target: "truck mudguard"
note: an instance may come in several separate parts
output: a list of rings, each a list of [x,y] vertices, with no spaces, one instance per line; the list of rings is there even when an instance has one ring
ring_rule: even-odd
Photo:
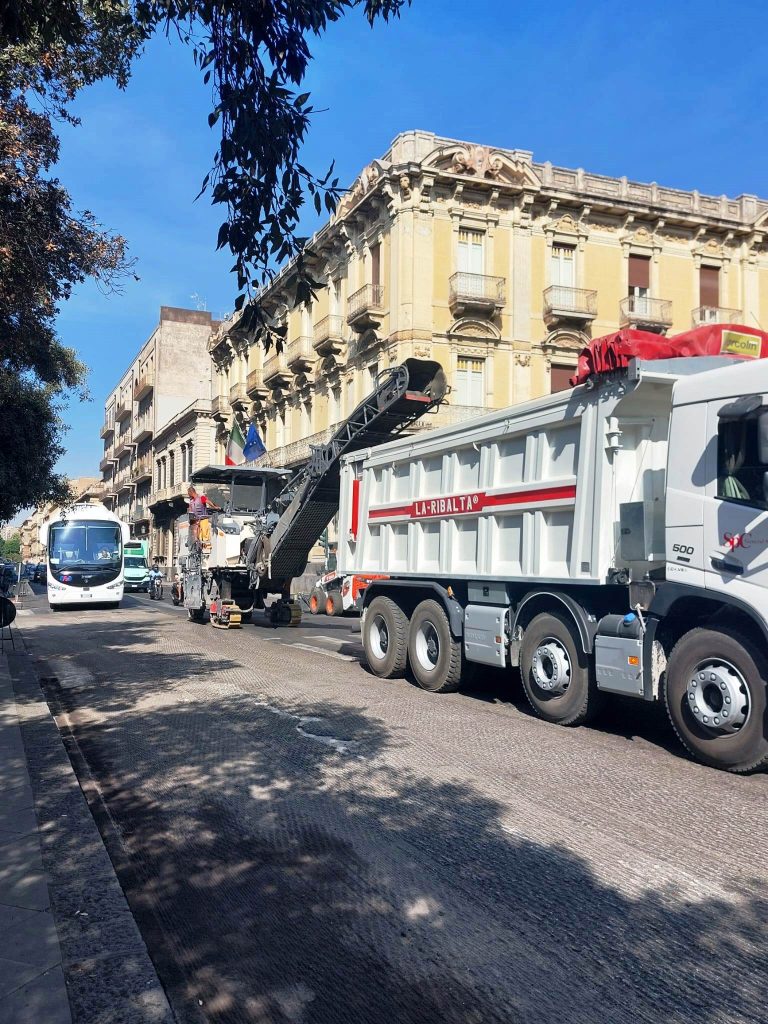
[[[574,598],[567,594],[556,590],[536,590],[525,595],[515,610],[512,623],[512,636],[524,610],[531,602],[544,598],[547,603],[557,602],[564,606],[574,620],[578,630],[582,648],[585,653],[591,653],[594,645],[594,637],[597,630],[598,622],[596,618],[582,607]]]
[[[753,607],[739,599],[720,591],[710,590],[686,584],[665,581],[658,588],[648,609],[648,614],[661,619],[668,616],[674,604],[687,598],[694,598],[700,600],[705,600],[712,605],[723,604],[739,611],[746,617],[752,621],[759,630],[764,640],[768,645],[768,624],[760,618]]]
[[[464,610],[457,600],[450,595],[447,589],[434,581],[418,579],[382,579],[373,581],[367,588],[364,595],[363,604],[364,609],[383,591],[385,596],[390,596],[391,592],[405,589],[414,591],[419,590],[433,596],[443,604],[448,618],[451,631],[455,638],[461,638],[463,634]]]

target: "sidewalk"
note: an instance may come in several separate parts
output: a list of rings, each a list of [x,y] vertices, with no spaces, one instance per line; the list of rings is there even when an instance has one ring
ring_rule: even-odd
[[[4,1024],[173,1024],[174,1018],[141,935],[130,910],[91,811],[76,776],[55,721],[41,691],[37,670],[17,630],[15,652],[6,644],[0,659],[0,927],[0,1018]]]
[[[71,1016],[62,967],[60,947],[51,909],[47,876],[43,866],[33,797],[11,679],[6,657],[0,654],[0,791],[3,795],[0,804],[0,933],[3,937],[0,959],[0,998],[3,1008],[3,1019],[14,1024],[41,1022],[48,1024],[70,1024]]]

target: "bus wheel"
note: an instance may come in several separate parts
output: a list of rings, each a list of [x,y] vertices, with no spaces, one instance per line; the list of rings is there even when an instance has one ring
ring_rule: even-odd
[[[601,701],[601,695],[597,690],[589,664],[588,656],[581,648],[569,622],[557,614],[544,613],[535,617],[525,629],[520,654],[520,672],[526,696],[534,711],[544,720],[557,724],[571,726],[582,724],[595,714]]]
[[[768,666],[757,647],[740,635],[697,627],[684,635],[673,648],[669,659],[665,681],[665,701],[671,722],[681,742],[695,758],[710,766],[733,772],[748,772],[768,763],[768,741],[765,724],[767,697]]]
[[[408,619],[398,605],[388,597],[380,596],[374,599],[366,610],[362,633],[364,651],[367,663],[373,673],[382,678],[394,678],[403,676],[407,661],[407,647]]]
[[[462,669],[462,643],[452,636],[447,616],[443,607],[436,601],[429,599],[418,605],[410,621],[408,641],[408,656],[412,672],[419,686],[427,691],[443,693],[456,691],[460,686]]]

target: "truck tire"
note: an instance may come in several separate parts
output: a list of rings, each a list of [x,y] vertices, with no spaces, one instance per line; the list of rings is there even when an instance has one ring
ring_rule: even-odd
[[[325,610],[327,615],[332,616],[342,616],[344,613],[342,598],[340,591],[333,591],[328,594],[325,604]]]
[[[594,716],[602,703],[602,696],[597,689],[587,654],[583,651],[575,633],[575,627],[565,618],[556,613],[543,613],[535,617],[525,629],[520,652],[520,673],[526,697],[537,715],[547,721],[566,726],[580,725]]]
[[[404,675],[407,659],[408,619],[398,605],[388,597],[380,596],[374,599],[366,611],[362,634],[364,651],[367,663],[373,673],[382,678],[396,678]]]
[[[673,648],[667,667],[664,689],[665,702],[671,723],[681,742],[696,759],[712,767],[736,773],[751,771],[768,763],[768,741],[766,725],[768,662],[753,643],[737,633],[726,634],[717,630],[696,628],[684,635]]]
[[[420,602],[411,618],[408,639],[408,656],[413,676],[420,687],[431,692],[444,693],[456,691],[460,685],[462,669],[462,644],[452,636],[447,616],[441,604],[431,599]]]
[[[318,588],[315,588],[311,593],[309,601],[309,610],[312,615],[316,615],[320,614],[321,610],[324,610],[325,598],[324,592]]]
[[[206,622],[206,608],[200,609],[188,609],[188,617],[190,621],[201,624]]]

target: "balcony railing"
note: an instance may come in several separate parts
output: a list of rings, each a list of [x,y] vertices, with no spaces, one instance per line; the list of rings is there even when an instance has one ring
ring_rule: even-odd
[[[263,368],[258,368],[249,372],[247,377],[246,388],[247,393],[251,400],[258,401],[266,397],[268,390],[264,383]]]
[[[151,456],[142,456],[134,462],[132,469],[133,477],[134,481],[138,482],[142,480],[151,479],[153,474],[153,464]]]
[[[108,469],[112,467],[115,460],[113,456],[109,456],[102,459],[99,464],[99,469],[102,473]]]
[[[150,507],[164,501],[172,501],[176,499],[185,497],[189,487],[189,481],[179,481],[171,485],[156,489],[153,493],[151,498]]]
[[[235,409],[245,407],[249,402],[246,384],[239,382],[231,385],[229,392],[229,397],[230,405]]]
[[[287,366],[285,349],[279,352],[272,348],[264,364],[264,381],[268,388],[272,388],[279,387],[287,383],[290,375]]]
[[[146,414],[137,420],[134,429],[134,435],[133,440],[137,443],[149,439],[153,434],[153,416],[150,414]]]
[[[708,324],[740,324],[743,318],[741,310],[727,308],[723,307],[705,306],[700,306],[692,311],[692,326],[696,327]]]
[[[122,436],[117,438],[114,445],[113,454],[114,458],[117,459],[130,450],[132,444],[129,431]]]
[[[132,402],[130,398],[123,398],[117,405],[115,411],[115,420],[119,422],[130,417],[132,413]]]
[[[553,285],[543,291],[543,319],[548,326],[553,324],[567,321],[579,323],[587,323],[594,319],[597,314],[597,294],[596,290],[581,289],[567,286]]]
[[[138,401],[147,395],[153,390],[154,384],[154,372],[148,372],[137,381],[133,393],[133,397],[134,401]]]
[[[317,355],[313,347],[313,340],[308,336],[301,336],[291,341],[286,350],[286,361],[289,368],[295,372],[306,372],[313,364]]]
[[[130,489],[133,484],[130,472],[125,469],[116,475],[114,483],[115,483],[115,489],[118,493]]]
[[[99,435],[101,439],[105,439],[114,433],[114,419],[108,419],[102,426]]]
[[[355,329],[361,331],[379,327],[384,313],[384,287],[379,284],[366,284],[351,295],[348,300],[347,307],[347,323]]]
[[[134,505],[133,514],[133,521],[136,522],[144,521],[149,519],[149,515],[147,507],[144,503]]]
[[[449,304],[454,314],[458,316],[468,312],[483,313],[492,315],[505,305],[505,278],[466,272],[456,272],[449,278]]]
[[[213,417],[217,419],[225,419],[230,415],[231,409],[228,396],[224,396],[218,395],[213,398],[211,402],[211,409]]]
[[[620,302],[619,319],[621,327],[634,327],[658,333],[662,333],[672,325],[672,304],[671,300],[652,298],[648,296],[629,296]]]
[[[339,315],[332,314],[323,318],[315,325],[313,333],[313,346],[319,354],[339,353],[344,343],[343,334],[343,318]]]

